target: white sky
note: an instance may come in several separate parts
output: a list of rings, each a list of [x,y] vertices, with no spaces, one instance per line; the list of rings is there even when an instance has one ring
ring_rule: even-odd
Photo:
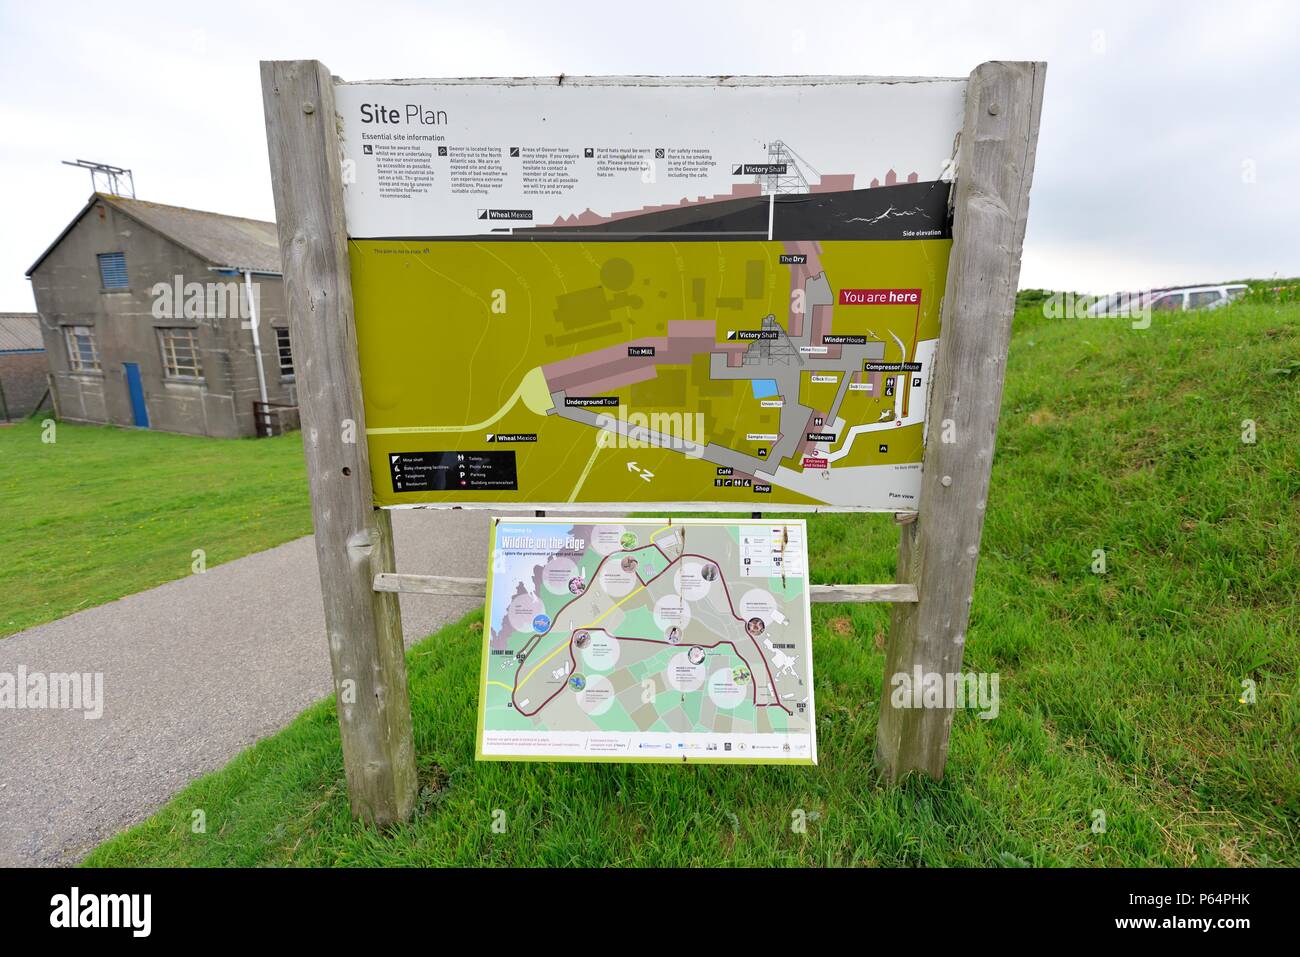
[[[857,2],[622,2],[288,3],[65,3],[0,1],[0,311],[35,309],[24,272],[78,210],[90,192],[88,173],[59,165],[62,159],[85,158],[133,168],[140,199],[273,219],[257,60],[315,56],[345,79],[463,75],[852,73],[886,75],[963,75],[986,59],[1045,59],[1049,67],[1021,285],[1096,291],[1184,282],[1300,274],[1300,198],[1294,177],[1300,170],[1300,3],[1087,2],[1077,3]]]

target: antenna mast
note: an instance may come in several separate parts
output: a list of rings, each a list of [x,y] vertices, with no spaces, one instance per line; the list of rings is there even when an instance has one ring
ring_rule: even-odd
[[[123,187],[129,190],[129,198],[135,199],[135,190],[132,170],[81,159],[73,161],[62,161],[63,164],[89,170],[92,182],[92,190],[97,193],[102,191],[114,196],[124,196]],[[101,176],[107,188],[103,190],[100,189]]]

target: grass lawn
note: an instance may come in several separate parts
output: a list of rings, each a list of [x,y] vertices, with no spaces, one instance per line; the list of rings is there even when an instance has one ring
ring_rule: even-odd
[[[57,426],[56,442],[45,443],[39,417],[0,429],[0,556],[0,637],[191,574],[194,550],[203,549],[208,567],[309,534],[311,522],[300,434],[257,440],[227,440],[64,423]]]
[[[885,787],[871,764],[888,616],[885,607],[814,606],[820,767],[810,768],[475,763],[473,755],[482,613],[472,615],[413,648],[409,658],[418,758],[425,785],[414,821],[385,833],[355,825],[349,818],[332,700],[315,705],[288,727],[192,785],[154,817],[104,844],[89,857],[91,865],[619,865],[806,864],[887,865],[1300,865],[1300,601],[1300,307],[1242,304],[1225,311],[1156,318],[1150,330],[1132,330],[1125,320],[1048,321],[1026,311],[1014,339],[967,653],[967,668],[1001,674],[1001,711],[995,720],[956,715],[947,777]],[[891,580],[898,533],[889,518],[824,515],[810,520],[814,579],[823,582]],[[194,534],[171,538],[183,573]],[[206,811],[207,833],[191,833],[192,810]],[[1256,443],[1242,443],[1242,419],[1256,421]],[[1257,683],[1256,703],[1241,703],[1244,678]],[[1106,574],[1091,571],[1096,548],[1106,550]],[[800,808],[808,815],[805,833],[790,826]],[[491,828],[498,808],[505,816],[504,834]],[[185,503],[207,502],[204,488]]]

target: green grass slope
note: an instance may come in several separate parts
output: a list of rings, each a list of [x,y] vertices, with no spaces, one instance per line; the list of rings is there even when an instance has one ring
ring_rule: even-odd
[[[61,423],[48,443],[39,417],[0,429],[0,556],[0,637],[191,574],[195,549],[203,549],[207,567],[276,545],[312,531],[300,434],[257,440],[231,440]]]
[[[355,825],[349,817],[332,702],[322,702],[215,774],[195,782],[153,818],[104,844],[88,858],[95,865],[1103,865],[1300,865],[1300,698],[1297,683],[1300,648],[1300,306],[1243,304],[1218,312],[1158,317],[1148,330],[1133,330],[1122,320],[1048,321],[1026,309],[1014,338],[967,652],[967,668],[1001,674],[1001,709],[995,720],[956,715],[947,776],[886,787],[871,764],[888,615],[883,607],[814,606],[820,767],[802,768],[476,763],[473,756],[481,613],[445,629],[410,651],[410,681],[423,789],[413,822],[384,832]],[[810,521],[815,581],[884,581],[892,578],[897,532],[888,516],[824,515]],[[1255,443],[1242,443],[1244,419],[1255,422]],[[1096,549],[1105,550],[1106,573],[1092,571]],[[205,832],[192,831],[195,809],[206,812]],[[1255,703],[1241,702],[1247,678],[1256,685]]]

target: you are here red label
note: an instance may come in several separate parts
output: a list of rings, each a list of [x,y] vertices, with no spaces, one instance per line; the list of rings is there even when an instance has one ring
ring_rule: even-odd
[[[921,289],[866,289],[840,288],[838,301],[839,305],[918,305],[921,299]]]

